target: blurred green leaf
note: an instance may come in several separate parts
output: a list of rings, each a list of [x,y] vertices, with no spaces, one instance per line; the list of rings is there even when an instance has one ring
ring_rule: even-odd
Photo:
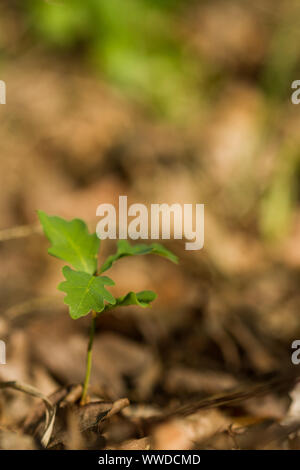
[[[264,63],[262,78],[262,83],[265,90],[269,96],[275,99],[284,99],[290,96],[290,86],[292,82],[297,76],[297,70],[299,73],[299,65],[300,53],[298,45],[299,33],[298,19],[300,12],[300,7],[299,2],[295,1],[289,3],[289,8],[282,8],[282,16],[275,29],[271,38],[269,50]]]
[[[51,46],[68,49],[74,47],[79,43],[84,44],[80,51],[89,59],[96,69],[133,98],[148,106],[159,115],[175,120],[189,116],[197,98],[195,73],[196,63],[198,68],[199,60],[193,62],[183,49],[181,42],[176,35],[175,11],[179,2],[175,0],[169,0],[163,7],[162,2],[147,0],[111,0],[107,1],[91,0],[66,0],[54,3],[37,0],[30,0],[27,10],[32,28],[40,38]]]
[[[85,3],[79,0],[69,0],[62,2],[57,1],[49,2],[37,0],[31,0],[27,7],[29,18],[35,31],[47,42],[55,46],[64,47],[69,47],[77,42],[81,39],[86,39],[91,20],[91,13],[90,8],[85,8]]]
[[[269,187],[262,200],[260,208],[260,228],[262,233],[266,239],[273,240],[279,239],[286,235],[290,229],[292,217],[296,203],[297,169],[299,166],[299,152],[298,147],[289,142],[283,149],[279,155],[278,163],[278,167],[273,177]]]

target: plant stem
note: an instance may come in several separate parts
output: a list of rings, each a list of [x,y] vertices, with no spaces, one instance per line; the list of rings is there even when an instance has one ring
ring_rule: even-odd
[[[93,344],[96,325],[96,312],[92,311],[92,320],[90,330],[90,334],[87,352],[86,363],[86,371],[85,378],[83,386],[83,390],[81,399],[80,403],[81,405],[85,405],[87,401],[87,393],[90,379],[92,362],[92,348]]]

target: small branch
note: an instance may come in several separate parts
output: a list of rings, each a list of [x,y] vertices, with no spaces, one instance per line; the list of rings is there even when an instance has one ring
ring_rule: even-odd
[[[38,226],[40,225],[32,224],[30,225],[26,225],[14,227],[6,229],[0,230],[0,242],[8,241],[10,240],[22,238],[29,236],[35,233],[41,233],[42,229]]]
[[[5,389],[9,388],[20,391],[29,395],[39,398],[43,400],[46,408],[46,413],[45,426],[43,434],[41,440],[42,445],[46,448],[50,440],[52,434],[56,413],[56,407],[51,403],[47,397],[34,387],[17,381],[11,381],[7,382],[0,382],[0,389]]]

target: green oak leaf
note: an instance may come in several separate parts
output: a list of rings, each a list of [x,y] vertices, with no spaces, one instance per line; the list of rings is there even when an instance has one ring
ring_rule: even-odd
[[[157,295],[155,292],[149,290],[145,290],[137,293],[133,292],[129,292],[129,293],[121,297],[116,298],[116,302],[114,306],[113,307],[110,305],[106,305],[105,310],[109,310],[108,309],[122,306],[135,305],[145,308],[147,307],[151,307],[151,302],[152,302],[156,299]]]
[[[75,271],[66,265],[63,269],[63,273],[67,281],[60,282],[58,289],[68,294],[67,295],[64,300],[65,304],[69,305],[70,315],[73,319],[77,319],[88,314],[92,310],[99,312],[103,311],[105,307],[105,301],[111,304],[115,304],[116,300],[111,293],[106,290],[104,286],[106,285],[111,286],[115,284],[111,279],[105,276],[94,276],[84,272]]]
[[[139,244],[132,246],[129,244],[127,240],[120,240],[117,245],[118,247],[117,252],[113,255],[109,256],[101,267],[100,272],[103,272],[109,269],[112,265],[115,262],[121,258],[126,256],[130,256],[148,254],[156,254],[164,257],[175,263],[178,263],[178,257],[158,243],[154,243],[150,245],[143,244]]]
[[[45,234],[51,243],[48,253],[69,263],[76,269],[93,275],[97,269],[97,257],[100,245],[100,241],[96,234],[89,234],[86,224],[81,219],[75,219],[68,221],[56,216],[48,216],[44,211],[38,211],[38,216]]]

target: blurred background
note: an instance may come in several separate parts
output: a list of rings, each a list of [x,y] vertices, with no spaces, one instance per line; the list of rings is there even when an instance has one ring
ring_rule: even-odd
[[[88,324],[85,320],[74,322],[67,316],[62,294],[56,291],[63,264],[47,255],[48,242],[36,229],[38,209],[68,218],[81,217],[95,230],[97,205],[107,202],[117,204],[119,195],[128,195],[128,203],[205,203],[205,248],[200,251],[184,251],[184,241],[163,242],[180,257],[179,267],[153,256],[122,260],[109,273],[116,283],[115,294],[122,295],[129,290],[153,289],[160,295],[151,310],[125,309],[99,318],[92,383],[94,394],[112,400],[126,396],[137,405],[142,403],[160,409],[231,389],[241,383],[285,371],[291,364],[291,342],[300,336],[300,145],[300,107],[291,104],[292,82],[300,77],[300,5],[298,1],[246,0],[84,0],[12,0],[0,3],[0,79],[7,83],[7,104],[1,105],[0,210],[0,338],[7,341],[7,365],[0,369],[1,380],[21,380],[35,385],[47,394],[69,383],[82,382]],[[236,416],[280,418],[287,413],[288,395],[262,403],[255,400],[232,413]],[[10,404],[2,407],[3,420],[9,423],[26,416],[31,400],[10,397]],[[102,243],[101,257],[115,251],[114,241]],[[223,423],[224,413],[214,419]]]

